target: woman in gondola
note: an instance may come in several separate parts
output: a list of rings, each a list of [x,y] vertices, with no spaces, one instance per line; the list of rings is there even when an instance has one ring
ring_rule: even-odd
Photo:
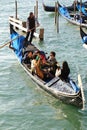
[[[70,73],[70,69],[68,65],[67,61],[64,61],[62,65],[62,67],[61,69],[59,65],[58,67],[55,74],[56,78],[58,76],[63,80],[67,81],[68,77]]]

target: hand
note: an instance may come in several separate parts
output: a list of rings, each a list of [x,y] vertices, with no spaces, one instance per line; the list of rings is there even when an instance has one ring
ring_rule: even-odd
[[[37,27],[41,26],[39,25],[41,24],[37,23]]]
[[[29,32],[31,32],[30,28],[28,31]]]

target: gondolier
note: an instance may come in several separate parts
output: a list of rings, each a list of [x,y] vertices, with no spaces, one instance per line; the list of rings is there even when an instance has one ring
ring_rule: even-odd
[[[34,32],[36,27],[35,26],[36,19],[32,11],[31,13],[30,11],[29,16],[27,19],[27,34],[25,40],[26,41],[28,41],[29,35],[30,37],[29,41],[30,43],[31,44],[33,37]],[[37,24],[39,25],[38,21]]]

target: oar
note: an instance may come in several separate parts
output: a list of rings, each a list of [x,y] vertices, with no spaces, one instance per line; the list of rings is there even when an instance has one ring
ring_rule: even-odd
[[[85,98],[83,88],[82,82],[80,74],[78,74],[78,85],[80,86],[81,90],[82,97],[83,101],[83,111],[85,107]]]
[[[0,49],[9,44],[15,40],[19,37],[21,36],[18,36],[12,40],[9,41],[3,45],[0,46]],[[31,31],[37,27],[35,27],[29,30],[27,31]]]
[[[18,38],[20,36],[18,36],[12,40],[9,41],[3,45],[0,46],[0,49],[9,44]]]

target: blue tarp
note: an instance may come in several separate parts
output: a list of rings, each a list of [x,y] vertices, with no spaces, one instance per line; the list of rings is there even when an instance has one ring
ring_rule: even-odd
[[[24,40],[25,38],[23,36],[20,36],[15,32],[11,34],[11,39],[15,39],[17,36],[18,38],[12,42],[11,46],[14,48],[14,51],[17,56],[19,58],[20,62],[22,61],[22,50],[24,45]],[[18,36],[19,36],[19,37]]]
[[[82,40],[83,40],[83,43],[87,44],[87,36],[84,36]]]
[[[82,12],[86,17],[87,15],[87,9],[84,4],[80,5],[81,4],[77,4],[77,9]]]
[[[80,89],[76,84],[76,83],[71,80],[70,79],[70,83],[74,91],[77,93]]]

